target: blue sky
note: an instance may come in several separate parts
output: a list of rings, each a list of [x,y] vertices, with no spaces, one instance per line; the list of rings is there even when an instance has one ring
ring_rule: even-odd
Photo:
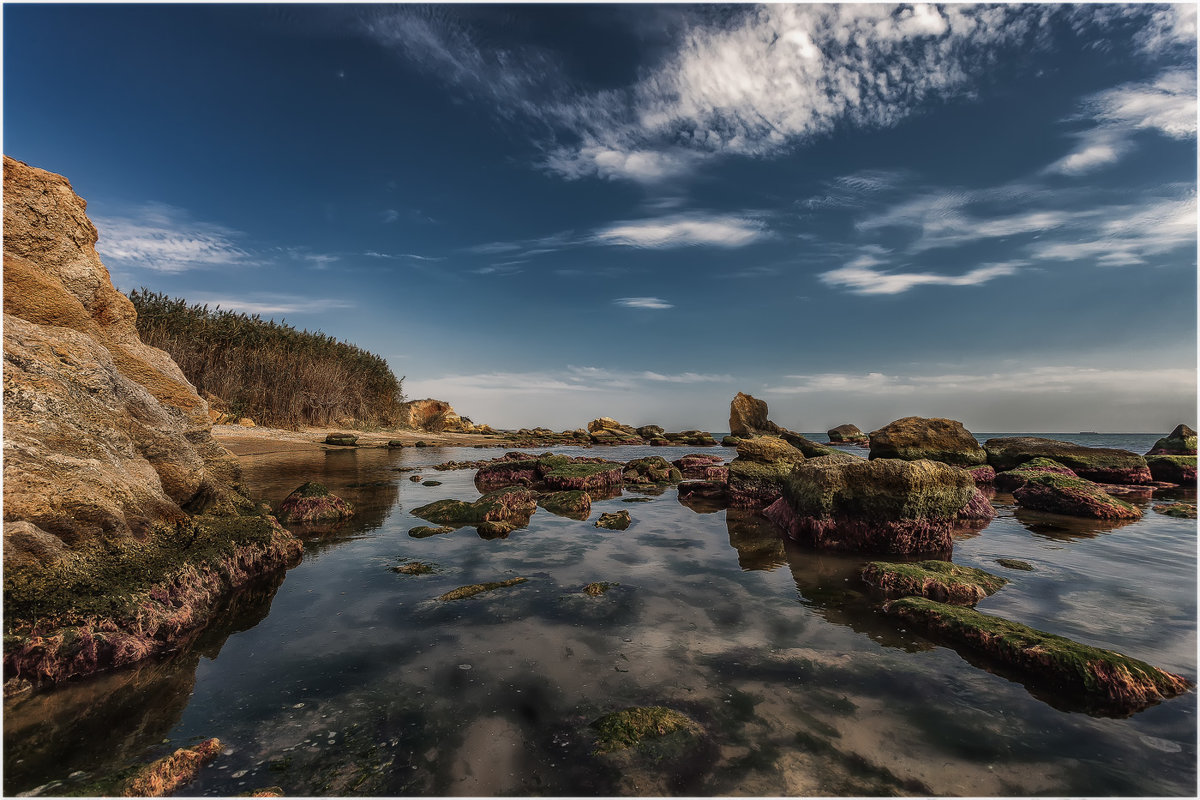
[[[869,430],[906,415],[951,417],[978,431],[1164,431],[1196,415],[1196,12],[1187,5],[829,6],[316,6],[4,5],[4,152],[70,178],[102,234],[98,249],[121,290],[139,286],[324,331],[387,357],[411,397],[438,396],[477,421],[503,426],[579,427],[598,415],[677,428],[725,429],[729,401],[739,389],[768,400],[775,421],[802,431],[850,422]]]

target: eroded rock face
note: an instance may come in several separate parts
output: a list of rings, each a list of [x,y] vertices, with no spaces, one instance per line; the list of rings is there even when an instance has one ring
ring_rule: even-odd
[[[479,430],[475,425],[459,416],[449,402],[427,398],[427,399],[409,401],[401,404],[399,423],[401,427],[432,432],[473,432]]]
[[[737,446],[738,456],[728,466],[727,475],[729,504],[735,507],[764,507],[776,501],[781,495],[783,486],[794,466],[805,461],[805,454],[781,438],[771,435],[763,435],[741,440]]]
[[[907,460],[927,459],[967,467],[986,463],[987,455],[984,449],[959,421],[940,418],[905,417],[897,420],[870,434],[870,458],[897,458]]]
[[[1173,483],[1190,486],[1195,486],[1197,482],[1197,455],[1156,455],[1145,458],[1155,481]]]
[[[748,438],[765,434],[778,434],[781,429],[776,425],[767,419],[768,408],[765,401],[759,400],[750,395],[739,392],[731,402],[730,418],[729,422],[731,436],[741,438]]]
[[[1037,437],[1001,437],[987,440],[984,445],[988,462],[998,473],[1013,469],[1030,460],[1041,457],[1053,460],[1073,470],[1079,477],[1098,482],[1120,484],[1139,484],[1151,482],[1152,477],[1145,459],[1141,456],[1122,449],[1088,447],[1071,443]]]

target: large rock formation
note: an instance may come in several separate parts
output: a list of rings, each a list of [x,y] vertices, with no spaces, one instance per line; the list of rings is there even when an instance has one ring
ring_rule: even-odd
[[[784,484],[795,465],[805,462],[805,454],[777,436],[758,436],[740,441],[737,447],[738,456],[729,464],[727,479],[730,505],[736,507],[761,507],[769,505],[779,499]]]
[[[765,402],[745,393],[739,392],[731,402],[730,418],[729,422],[731,435],[740,438],[748,438],[760,435],[777,435],[782,429],[767,419],[768,408]]]
[[[1167,436],[1159,439],[1146,455],[1197,456],[1197,432],[1185,424],[1180,424]]]
[[[835,443],[865,445],[869,444],[869,436],[856,426],[852,424],[843,424],[827,431],[827,435],[831,443]]]
[[[959,421],[939,418],[906,417],[894,421],[870,434],[870,458],[897,458],[907,460],[929,459],[964,467],[984,464],[987,460],[987,452]]]
[[[98,233],[86,215],[86,205],[65,178],[4,157],[4,520],[6,677],[38,682],[130,662],[167,647],[185,629],[204,622],[206,608],[226,589],[299,556],[301,544],[269,518],[263,517],[239,488],[237,461],[212,438],[208,407],[165,352],[145,345],[136,332],[134,306],[114,287],[94,248]],[[110,566],[149,558],[155,567],[118,577]],[[205,540],[211,561],[199,566],[182,544]],[[57,639],[55,631],[69,624],[88,634]],[[80,650],[97,625],[113,631]],[[183,616],[175,594],[190,591]],[[126,603],[99,602],[118,591]],[[177,580],[183,570],[197,585],[185,586]],[[124,626],[136,624],[141,627],[126,635]],[[124,650],[113,644],[124,635]]]
[[[998,472],[1011,470],[1028,461],[1038,458],[1051,459],[1071,469],[1080,477],[1099,482],[1118,484],[1141,484],[1150,482],[1152,477],[1145,459],[1141,456],[1122,449],[1088,447],[1067,442],[1036,437],[1001,437],[987,440],[984,444],[988,462]]]
[[[428,399],[408,401],[400,405],[399,423],[401,427],[432,432],[474,432],[478,429],[470,420],[460,417],[447,401]]]

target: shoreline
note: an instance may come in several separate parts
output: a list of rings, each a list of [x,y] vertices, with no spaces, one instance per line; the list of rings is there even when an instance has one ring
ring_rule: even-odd
[[[324,439],[330,433],[349,433],[358,437],[357,448],[387,448],[389,441],[402,441],[404,447],[412,447],[420,440],[434,446],[472,447],[480,443],[500,448],[517,445],[505,438],[504,434],[486,434],[424,431],[407,429],[376,431],[365,431],[340,427],[307,427],[297,431],[264,427],[244,427],[237,424],[212,425],[212,435],[219,443],[237,457],[322,450],[343,450],[346,446],[325,444]]]

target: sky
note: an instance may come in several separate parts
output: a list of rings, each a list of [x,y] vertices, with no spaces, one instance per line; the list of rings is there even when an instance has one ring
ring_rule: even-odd
[[[726,431],[730,400],[740,390],[766,400],[776,423],[807,432],[851,422],[868,431],[907,415],[956,418],[973,431],[1161,431],[1196,422],[1196,5],[269,5],[7,5],[3,7],[3,149],[10,156],[70,178],[100,232],[99,252],[121,291],[140,287],[329,333],[387,358],[410,398],[437,397],[478,423],[574,429],[603,414],[633,425]]]

